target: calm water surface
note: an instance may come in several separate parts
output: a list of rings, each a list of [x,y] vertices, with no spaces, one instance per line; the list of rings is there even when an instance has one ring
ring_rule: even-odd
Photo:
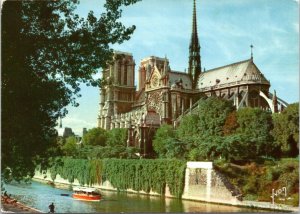
[[[190,201],[151,196],[137,194],[110,192],[112,191],[102,191],[103,200],[96,202],[91,202],[74,200],[71,196],[72,192],[68,190],[57,189],[49,185],[37,182],[33,182],[30,184],[6,184],[5,187],[8,193],[21,202],[44,212],[48,212],[48,206],[52,201],[55,205],[55,211],[58,213],[89,213],[130,212],[204,212],[258,212],[258,210],[228,206],[203,203]],[[61,194],[69,194],[69,196],[61,196]]]

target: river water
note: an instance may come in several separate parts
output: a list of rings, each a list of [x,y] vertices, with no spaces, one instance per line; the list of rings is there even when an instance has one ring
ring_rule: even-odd
[[[258,212],[258,210],[254,209],[220,205],[183,200],[137,194],[127,193],[122,192],[102,191],[103,200],[96,202],[91,202],[75,200],[71,196],[72,192],[68,190],[58,189],[46,184],[33,181],[31,184],[5,184],[5,190],[19,201],[31,207],[35,208],[44,212],[48,212],[48,206],[52,201],[55,206],[55,212],[60,213],[93,213],[128,212],[132,213],[135,212],[193,212]],[[69,196],[61,196],[61,194],[69,194]]]

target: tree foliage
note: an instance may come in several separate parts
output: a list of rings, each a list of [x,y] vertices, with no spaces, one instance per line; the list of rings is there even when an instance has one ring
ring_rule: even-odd
[[[214,164],[215,168],[227,177],[231,183],[238,187],[242,192],[243,196],[245,200],[254,200],[270,202],[270,193],[272,193],[272,189],[280,189],[285,186],[287,191],[287,199],[282,201],[280,197],[275,197],[275,202],[279,204],[289,204],[295,206],[299,206],[299,160],[291,158],[282,158],[284,159],[273,161],[265,161],[262,165],[255,163],[249,163],[243,166],[238,165],[224,162],[225,161],[215,161]]]
[[[178,136],[178,139],[181,141],[186,143],[188,148],[190,148],[197,143],[199,134],[198,129],[198,122],[199,118],[197,114],[191,114],[193,115],[188,115],[184,116],[180,122],[180,124],[176,131],[176,136]]]
[[[182,142],[186,143],[186,150],[188,154],[185,155],[191,160],[207,160],[220,156],[219,148],[221,142],[222,144],[223,128],[227,117],[230,113],[234,111],[234,107],[231,101],[229,101],[216,97],[210,97],[199,102],[198,108],[196,112],[190,115],[183,117],[177,130],[177,138]]]
[[[272,118],[271,113],[258,108],[251,108],[242,108],[238,110],[237,115],[237,121],[239,126],[236,131],[236,133],[242,135],[241,142],[242,143],[246,144],[249,152],[249,158],[254,158],[258,156],[272,156],[274,153],[276,148],[271,135],[271,131],[273,128]]]
[[[145,159],[141,160],[131,160],[109,159],[91,159],[93,160],[81,159],[63,158],[61,159],[55,159],[55,162],[49,170],[52,178],[54,181],[58,174],[63,178],[73,183],[76,178],[81,185],[88,184],[90,185],[95,184],[101,184],[101,181],[109,180],[113,186],[119,190],[132,189],[136,191],[144,191],[149,193],[151,190],[164,195],[166,186],[167,184],[171,194],[177,197],[181,197],[184,186],[184,178],[186,165],[185,161],[163,159],[155,160],[149,160]]]
[[[127,129],[123,128],[115,128],[108,131],[107,145],[113,147],[117,146],[126,147],[127,145],[127,141],[128,133]]]
[[[175,135],[175,133],[172,126],[171,125],[163,124],[157,130],[154,136],[153,143],[153,148],[160,158],[164,156],[167,151],[166,144],[171,141],[171,143],[174,139]]]
[[[80,149],[79,153],[80,157],[89,159],[92,158],[97,158],[101,159],[108,158],[112,158],[131,159],[135,159],[138,157],[134,154],[138,152],[138,149],[132,147],[118,146],[110,147],[112,146],[88,146],[90,147],[85,146],[84,147]]]
[[[223,135],[229,135],[234,133],[238,127],[237,119],[237,115],[236,111],[232,111],[234,112],[229,113],[226,119],[225,123],[223,127]]]
[[[153,142],[153,148],[154,150],[157,154],[159,158],[164,158],[173,159],[171,158],[180,159],[186,159],[186,155],[187,151],[186,143],[177,139],[176,131],[175,131],[171,125],[163,124],[163,125],[159,127],[155,134]]]
[[[184,182],[184,177],[186,165],[185,161],[163,159],[153,160],[127,160],[109,159],[105,159],[104,162],[104,174],[108,181],[109,180],[114,187],[120,190],[132,189],[138,191],[144,191],[148,193],[152,190],[153,191],[164,195],[166,185],[168,185],[170,189],[171,194],[177,197],[181,197],[183,192]]]
[[[55,180],[56,176],[59,175],[63,178],[67,180],[71,183],[73,183],[76,178],[80,184],[83,185],[87,184],[89,185],[96,184],[100,184],[102,180],[102,171],[103,167],[102,160],[94,159],[95,160],[80,159],[76,159],[68,157],[63,157],[65,158],[57,158],[53,159],[53,161],[52,165],[49,169],[52,180]]]
[[[73,156],[77,154],[78,150],[77,140],[75,136],[71,136],[67,138],[65,143],[66,144],[62,145],[62,150],[64,154],[64,155],[69,156]]]
[[[231,102],[215,97],[211,97],[203,100],[199,103],[198,109],[191,114],[183,117],[177,130],[172,135],[165,131],[165,135],[159,132],[164,130],[159,130],[157,134],[159,145],[154,139],[154,146],[157,146],[156,150],[165,155],[167,154],[165,145],[174,145],[173,148],[175,151],[176,140],[181,143],[182,147],[177,147],[184,153],[183,157],[187,158],[194,161],[211,160],[222,157],[230,161],[244,161],[257,160],[261,158],[272,157],[278,158],[280,153],[279,146],[275,144],[271,133],[273,126],[272,117],[271,113],[257,108],[242,108],[236,111]],[[294,115],[294,120],[290,118],[291,124],[286,126],[292,127],[290,131],[291,135],[287,134],[285,140],[290,139],[297,134],[297,116],[294,111],[291,115]],[[282,136],[277,136],[282,140]],[[279,124],[277,129],[280,129]],[[171,140],[173,144],[169,143]]]
[[[202,136],[204,138],[208,136],[220,136],[223,134],[222,131],[227,117],[235,108],[233,105],[232,101],[229,101],[221,98],[215,97],[210,97],[204,101],[199,104],[198,109],[197,116],[198,114],[198,134]]]
[[[67,112],[65,107],[70,103],[77,107],[76,97],[80,96],[80,83],[96,86],[100,85],[101,81],[93,78],[93,75],[99,72],[99,68],[104,68],[112,56],[111,44],[120,43],[129,39],[136,26],[125,27],[119,20],[122,13],[120,6],[134,4],[138,0],[123,0],[107,1],[104,6],[105,12],[97,18],[91,11],[85,19],[75,13],[75,8],[79,4],[78,0],[66,1],[62,0],[52,1],[13,1],[7,0],[2,5],[2,67],[2,131],[1,140],[2,144],[1,155],[2,172],[8,169],[10,175],[19,180],[24,177],[33,175],[34,169],[37,163],[44,165],[46,158],[53,155],[47,150],[55,145],[55,139],[57,134],[54,128],[58,117],[63,117]]]
[[[108,135],[107,131],[101,128],[93,128],[89,130],[88,131],[83,137],[83,143],[87,145],[91,145],[96,146],[94,145],[105,146],[106,144]]]
[[[99,128],[93,128],[86,133],[83,137],[83,143],[78,150],[78,157],[86,159],[92,159],[99,158],[97,159],[112,158],[130,158],[134,159],[138,157],[134,154],[138,152],[138,148],[127,147],[127,129],[122,128],[118,128],[106,131],[106,130]]]
[[[280,148],[282,152],[282,155],[288,157],[295,157],[299,155],[299,103],[293,103],[295,104],[290,104],[282,113],[278,113],[273,115],[274,128],[272,131],[272,135]]]

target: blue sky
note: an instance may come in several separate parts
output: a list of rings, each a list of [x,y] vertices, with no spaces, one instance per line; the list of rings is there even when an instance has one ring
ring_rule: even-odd
[[[197,19],[198,33],[200,40],[202,65],[206,70],[244,60],[250,58],[250,44],[254,44],[254,62],[271,83],[271,93],[275,89],[278,96],[289,103],[298,102],[299,96],[299,0],[196,0],[197,8]],[[127,26],[136,25],[136,30],[129,41],[113,46],[114,49],[132,53],[136,63],[135,71],[137,72],[141,59],[153,55],[161,57],[167,56],[172,70],[183,71],[188,67],[188,52],[191,30],[193,0],[143,0],[133,5],[124,8],[121,20]],[[82,96],[79,100],[80,107],[68,107],[69,113],[63,120],[63,127],[71,127],[75,133],[81,135],[83,126],[89,129],[97,126],[97,117],[99,109],[99,88],[82,86]],[[92,9],[97,15],[103,12],[103,0],[82,0],[77,9],[80,15],[84,16]]]

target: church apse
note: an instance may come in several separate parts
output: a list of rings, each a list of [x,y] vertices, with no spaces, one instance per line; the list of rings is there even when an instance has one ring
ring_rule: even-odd
[[[176,128],[183,116],[193,112],[203,97],[217,96],[228,100],[232,100],[237,109],[244,107],[256,107],[268,110],[274,112],[282,110],[287,104],[269,91],[271,84],[255,64],[253,58],[253,54],[251,51],[251,58],[246,60],[208,70],[201,71],[200,43],[198,38],[197,27],[196,4],[194,0],[192,20],[192,30],[189,48],[187,48],[187,57],[189,61],[187,72],[177,71],[171,69],[171,63],[167,57],[150,56],[142,59],[139,65],[137,73],[138,87],[134,86],[135,76],[135,62],[131,53],[115,51],[113,61],[103,72],[103,77],[105,80],[106,84],[100,91],[100,109],[98,117],[98,126],[107,130],[115,128],[128,128],[128,134],[127,146],[132,146],[140,149],[141,156],[150,156],[153,151],[152,144],[152,140],[156,130],[163,124],[169,124]],[[280,109],[277,105],[281,105]]]

